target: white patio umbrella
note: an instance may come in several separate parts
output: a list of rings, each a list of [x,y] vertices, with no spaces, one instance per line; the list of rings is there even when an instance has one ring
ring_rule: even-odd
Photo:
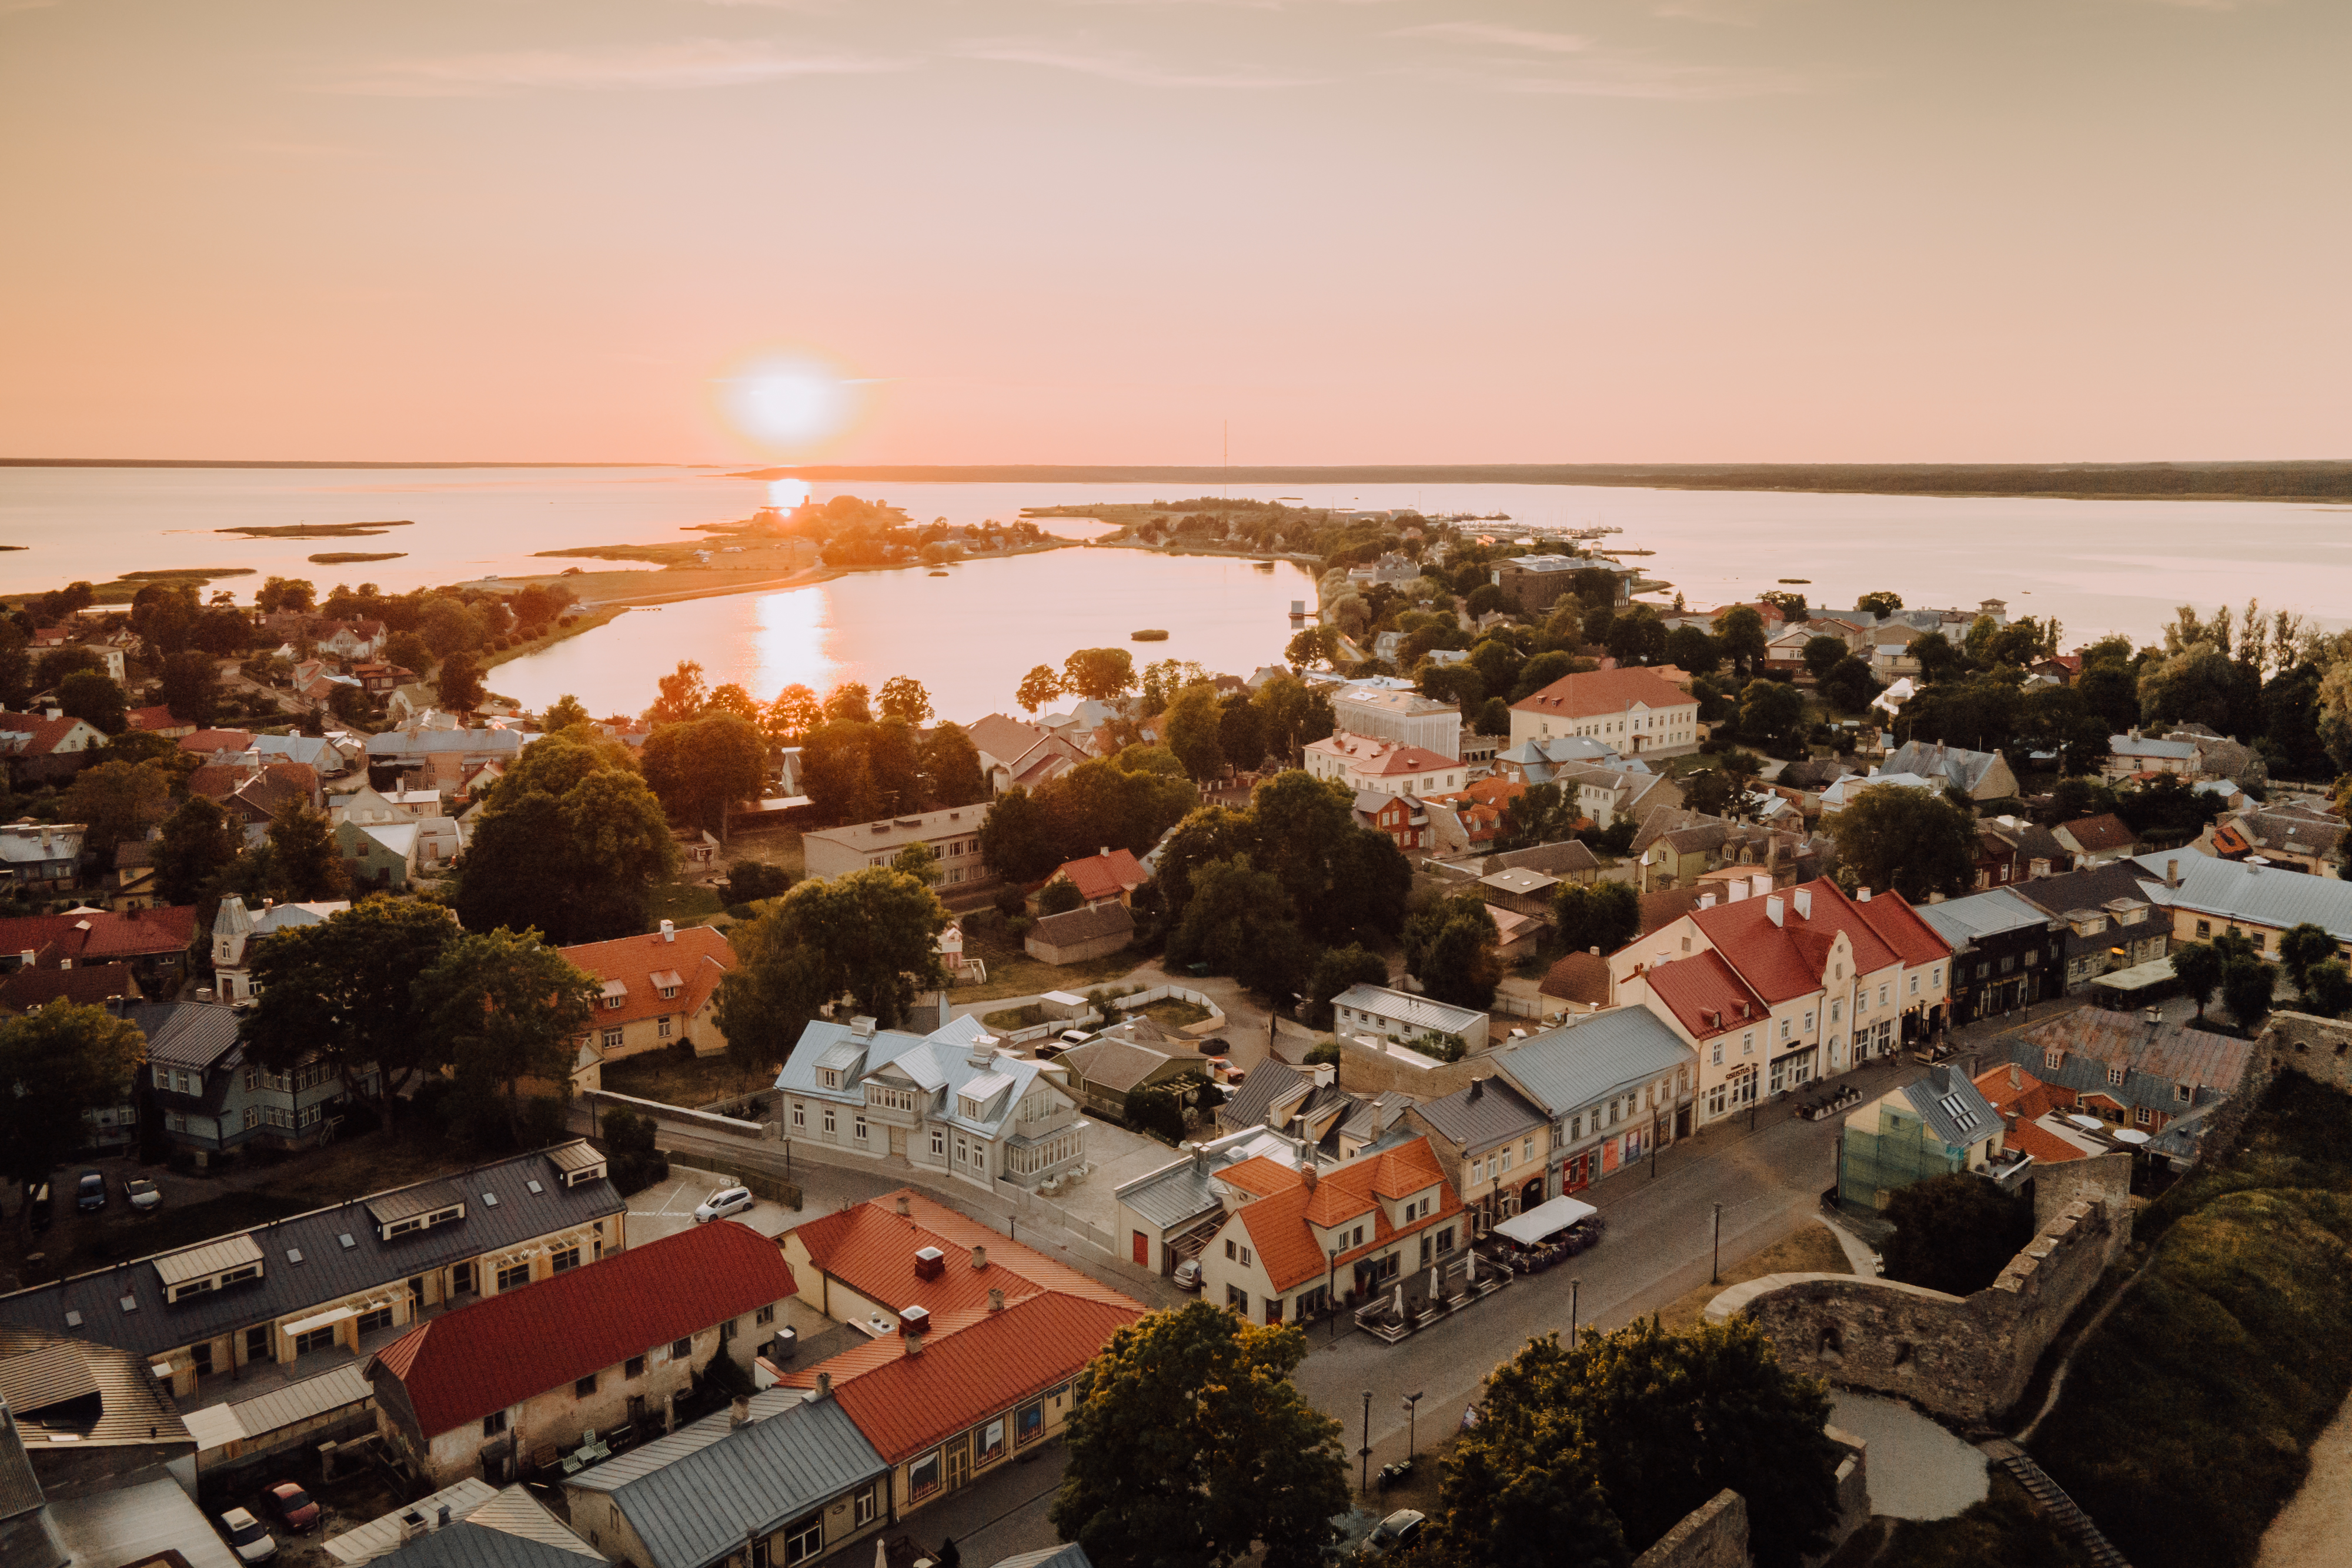
[[[1443,1299],[1441,1284],[1441,1266],[1433,1262],[1429,1284],[1429,1301],[1433,1305]]]
[[[1476,1268],[1477,1255],[1474,1249],[1467,1251],[1465,1284],[1474,1288],[1476,1281]]]
[[[1394,1294],[1394,1313],[1401,1322],[1406,1316],[1405,1304],[1405,1286],[1401,1277]]]

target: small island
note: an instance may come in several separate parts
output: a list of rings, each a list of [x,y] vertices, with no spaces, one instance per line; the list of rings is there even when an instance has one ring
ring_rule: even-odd
[[[306,558],[310,563],[327,565],[370,562],[404,558],[408,552],[395,551],[379,552],[331,551],[311,554]]]
[[[1139,643],[1150,643],[1169,641],[1170,632],[1163,629],[1146,629],[1130,632],[1130,640]]]
[[[373,537],[389,528],[415,526],[411,518],[333,524],[260,525],[249,525],[216,529],[216,532],[255,538],[332,538]]]

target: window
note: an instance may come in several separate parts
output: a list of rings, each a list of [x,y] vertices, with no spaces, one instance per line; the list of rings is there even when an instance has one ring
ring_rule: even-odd
[[[774,1304],[759,1307],[755,1314],[755,1326],[768,1326],[775,1321],[776,1309]]]
[[[575,1380],[574,1388],[575,1398],[583,1399],[593,1396],[597,1390],[598,1375],[593,1373]]]
[[[2176,1083],[2176,1097],[2179,1102],[2184,1103],[2190,1103],[2192,1096],[2191,1086],[2186,1082]]]
[[[841,1080],[838,1070],[830,1068],[821,1068],[816,1071],[820,1085],[827,1088],[839,1088]]]
[[[872,1521],[877,1513],[878,1492],[878,1482],[869,1486],[856,1495],[854,1501],[854,1524],[862,1526]]]
[[[2045,1048],[2044,1063],[2046,1070],[2055,1071],[2062,1066],[2063,1052],[2057,1048]]]
[[[361,1314],[357,1321],[358,1333],[364,1333],[392,1326],[393,1313],[389,1307],[376,1309]]]
[[[862,1113],[856,1115],[853,1120],[853,1136],[856,1141],[864,1142],[867,1140],[867,1124],[865,1116]]]
[[[1743,1036],[1742,1055],[1748,1055],[1753,1054],[1755,1044],[1755,1035],[1753,1030],[1746,1032]]]
[[[1236,1286],[1228,1285],[1226,1292],[1228,1308],[1246,1316],[1249,1300],[1247,1292]]]
[[[580,1250],[576,1245],[551,1254],[551,1272],[559,1274],[578,1267],[580,1263]]]
[[[1803,1019],[1803,1028],[1806,1034],[1811,1034],[1815,1027],[1815,1014],[1813,1010],[1806,1009]],[[1783,1039],[1788,1038],[1788,1032],[1784,1019]]]
[[[247,1364],[270,1358],[270,1330],[267,1325],[248,1327],[245,1332],[245,1358]]]
[[[1251,1265],[1253,1260],[1251,1249],[1245,1246],[1240,1249],[1239,1261],[1243,1266],[1247,1267]]]
[[[1878,1004],[1883,1007],[1888,1005],[1890,1001],[1890,985],[1883,984],[1879,987]]]
[[[792,1125],[796,1129],[804,1129],[806,1124],[805,1107],[803,1103],[796,1102],[792,1104],[791,1116]]]
[[[1236,1241],[1229,1238],[1224,1241],[1224,1254],[1229,1260],[1236,1259],[1238,1255],[1238,1249]]]
[[[641,1354],[628,1358],[624,1366],[625,1380],[634,1380],[642,1376],[646,1369],[646,1356]]]
[[[1930,974],[1930,986],[1940,986],[1943,981],[1943,973],[1940,964],[1932,968]]]
[[[508,1425],[507,1412],[500,1410],[488,1415],[482,1418],[482,1434],[485,1438],[495,1437],[506,1431]]]
[[[677,1340],[671,1344],[669,1354],[673,1362],[689,1359],[693,1349],[691,1341],[689,1337]]]
[[[2210,921],[2200,919],[2196,925],[2196,935],[2199,939],[2203,939],[2209,937],[2210,934]]]
[[[821,1551],[823,1542],[822,1513],[814,1512],[786,1527],[783,1532],[782,1563],[788,1568],[814,1557]]]
[[[1002,1417],[986,1423],[976,1434],[975,1464],[986,1464],[1003,1457],[1006,1445],[1006,1423]]]
[[[672,1038],[673,1029],[673,1021],[670,1015],[661,1015],[657,1020],[657,1038],[667,1039]]]
[[[2150,1124],[2153,1119],[2152,1112],[2146,1106],[2136,1109],[2136,1120],[2138,1125],[2145,1127]]]
[[[530,1282],[531,1275],[531,1264],[526,1260],[521,1262],[499,1268],[497,1276],[497,1290],[501,1292],[520,1288]]]
[[[213,1346],[209,1340],[191,1346],[193,1368],[200,1377],[210,1375],[214,1370],[213,1362]]]
[[[1834,999],[1830,1004],[1829,1013],[1831,1023],[1834,1025],[1842,1022],[1842,1001]]]
[[[1016,1445],[1024,1445],[1038,1437],[1042,1432],[1044,1422],[1043,1406],[1042,1401],[1021,1408],[1016,1412],[1014,1438]]]
[[[829,1137],[836,1133],[836,1113],[834,1107],[826,1106],[823,1113],[823,1132]]]
[[[1916,996],[1919,989],[1919,977],[1916,973],[1909,977],[1908,993]]]
[[[2110,1086],[2121,1086],[2125,1081],[2126,1068],[2121,1063],[2113,1063],[2106,1068],[2106,1081]]]
[[[939,1490],[941,1466],[940,1450],[936,1449],[911,1463],[908,1469],[908,1485],[910,1500],[920,1500]]]
[[[736,1338],[740,1321],[731,1318],[719,1323],[719,1341],[722,1345],[730,1343]]]
[[[935,1128],[930,1134],[930,1153],[935,1159],[943,1159],[945,1155],[945,1137],[943,1132]]]
[[[259,1108],[249,1106],[244,1109],[242,1121],[243,1128],[249,1131],[258,1125],[260,1118]]]
[[[331,1325],[306,1332],[294,1337],[294,1348],[298,1356],[316,1351],[333,1347],[336,1343],[335,1328]]]

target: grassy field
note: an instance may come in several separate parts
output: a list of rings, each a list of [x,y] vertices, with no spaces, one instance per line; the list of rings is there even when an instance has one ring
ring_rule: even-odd
[[[653,924],[667,917],[680,925],[707,924],[723,913],[724,906],[719,891],[697,883],[677,881],[656,885],[649,902],[648,921]]]
[[[982,1022],[989,1029],[1001,1031],[1016,1030],[1039,1026],[1047,1020],[1042,1004],[1031,1003],[1016,1008],[1000,1009],[982,1015]]]
[[[667,1051],[656,1051],[606,1062],[602,1069],[602,1087],[613,1092],[668,1104],[697,1107],[768,1086],[772,1081],[772,1075],[761,1071],[745,1074],[724,1056],[682,1059]]]
[[[1120,979],[1143,962],[1143,956],[1129,950],[1066,966],[1046,965],[1031,957],[1006,932],[1003,917],[988,909],[963,915],[961,924],[966,938],[966,954],[984,961],[990,982],[984,986],[954,988],[950,999],[957,1004],[1039,994],[1055,989],[1082,994],[1106,983]]]
[[[1212,1016],[1209,1009],[1197,1004],[1169,997],[1139,1009],[1144,1016],[1171,1030],[1181,1030],[1205,1021]]]
[[[1826,1227],[1808,1221],[1795,1234],[1723,1269],[1721,1284],[1705,1284],[1688,1292],[1661,1311],[1659,1316],[1666,1330],[1684,1333],[1694,1331],[1703,1320],[1705,1307],[1726,1288],[1769,1274],[1801,1272],[1849,1273],[1853,1271],[1841,1244]]]
[[[2154,1266],[2074,1358],[2058,1406],[2029,1447],[2138,1568],[2201,1568],[2253,1563],[2264,1529],[2306,1478],[2308,1449],[2352,1390],[2352,1098],[2290,1074],[2278,1080],[2249,1123],[2243,1148],[2178,1186],[2139,1218]]]

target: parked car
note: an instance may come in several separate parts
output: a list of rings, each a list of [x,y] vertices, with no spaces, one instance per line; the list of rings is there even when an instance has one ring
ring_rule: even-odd
[[[76,1207],[79,1212],[89,1212],[103,1209],[108,1202],[107,1188],[104,1177],[96,1170],[87,1170],[79,1176],[76,1197]]]
[[[1066,1045],[1075,1045],[1084,1043],[1093,1037],[1085,1030],[1072,1029],[1063,1031],[1057,1038]]]
[[[280,1482],[268,1487],[267,1495],[269,1506],[279,1521],[291,1531],[298,1533],[308,1531],[319,1522],[320,1515],[320,1504],[310,1498],[303,1488],[292,1482]]]
[[[1368,1553],[1378,1554],[1402,1551],[1411,1546],[1417,1538],[1425,1521],[1425,1515],[1414,1510],[1400,1510],[1384,1518],[1366,1540],[1364,1549]]]
[[[28,1197],[27,1205],[32,1231],[37,1235],[46,1231],[54,1221],[52,1189],[49,1183],[43,1181],[34,1186]]]
[[[1181,1290],[1188,1291],[1199,1291],[1203,1284],[1202,1269],[1198,1259],[1187,1259],[1177,1263],[1172,1273],[1173,1283]]]
[[[136,1210],[145,1211],[159,1207],[164,1199],[160,1188],[152,1182],[142,1177],[126,1177],[122,1184],[122,1192],[127,1202]]]
[[[694,1210],[693,1219],[698,1225],[748,1210],[754,1206],[756,1199],[747,1187],[732,1186],[714,1193]]]
[[[240,1507],[231,1509],[220,1516],[219,1522],[230,1546],[241,1561],[249,1563],[264,1562],[275,1557],[278,1549],[277,1542],[265,1527],[248,1510]]]

